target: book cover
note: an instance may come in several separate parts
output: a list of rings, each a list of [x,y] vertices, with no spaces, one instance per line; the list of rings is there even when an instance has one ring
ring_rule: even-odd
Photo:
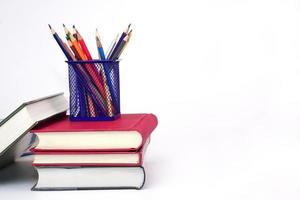
[[[121,117],[113,121],[94,121],[72,122],[66,117],[63,119],[50,122],[37,127],[30,132],[37,134],[39,142],[35,148],[35,151],[109,151],[138,151],[145,143],[154,129],[156,128],[158,122],[156,116],[152,114],[122,114]]]

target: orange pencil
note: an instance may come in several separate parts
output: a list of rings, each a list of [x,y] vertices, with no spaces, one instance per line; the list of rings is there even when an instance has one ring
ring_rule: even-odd
[[[98,100],[103,110],[107,111],[107,108],[105,102],[103,98],[97,89],[96,90],[97,92],[95,93]],[[69,43],[70,47],[76,56],[77,55],[78,55],[75,48],[73,44],[68,40],[68,45]],[[82,70],[80,71],[84,72],[85,76],[88,77],[88,76],[84,71],[84,70],[81,65],[78,65],[78,67]],[[67,49],[69,51],[70,51],[68,47]],[[94,86],[95,87],[93,83],[92,86]]]
[[[78,42],[71,33],[66,27],[63,23],[63,26],[66,34],[69,38],[69,39],[72,43],[79,56],[80,59],[83,60],[87,60],[87,56],[85,55]]]
[[[85,54],[88,60],[92,60],[92,57],[86,45],[84,40],[83,39],[83,38],[76,28],[75,27],[74,25],[73,28],[75,32],[74,36],[75,34],[76,36],[78,41],[81,48]]]
[[[107,80],[105,74],[103,67],[103,65],[100,65],[100,74],[101,76],[96,76],[95,78],[99,79],[104,87],[106,103],[107,103],[108,110],[108,114],[109,116],[113,116],[113,111],[114,109],[111,100],[110,92],[107,85],[106,80]],[[91,55],[87,47],[83,38],[77,29],[73,25],[74,30],[76,33],[77,38],[79,43],[81,47],[81,48],[86,55],[89,60],[93,60],[92,59]],[[98,73],[96,70],[96,66],[93,66],[92,69],[94,74]],[[101,80],[100,77],[102,78]],[[93,65],[92,63],[91,65]]]
[[[66,27],[67,26],[63,25],[67,36],[67,41],[68,39],[71,43],[69,44],[72,44],[72,48],[71,48],[78,57],[79,59],[84,60],[88,60],[87,56],[86,55],[80,46],[80,45],[78,42]],[[105,90],[102,84],[97,75],[96,71],[94,70],[92,65],[88,64],[86,64],[86,68],[88,72],[92,78],[92,80],[95,84],[95,85],[98,89],[100,93],[102,98],[100,99],[106,99],[106,95]],[[104,102],[104,105],[107,109],[107,104],[108,103]],[[106,111],[108,110],[106,109],[105,109]]]
[[[90,95],[87,96],[89,114],[90,112],[91,117],[95,117],[96,116],[95,107],[92,99]],[[74,61],[78,60],[75,58],[79,56],[78,55],[76,51],[73,50],[75,49],[72,49],[75,55],[75,57],[72,53],[69,48],[66,48],[69,53],[69,55],[70,53],[73,60]],[[73,47],[73,46],[70,40],[67,40],[68,43],[71,48]],[[68,46],[65,44],[64,42],[65,46]]]
[[[100,79],[100,82],[102,79],[102,85],[104,86],[106,102],[107,103],[108,113],[109,116],[113,116],[113,112],[114,108],[112,104],[112,101],[109,89],[106,82],[107,78],[106,79],[105,73],[103,67],[103,65],[100,65],[100,74],[102,78],[101,80],[99,76],[96,77]],[[89,60],[92,60],[92,57],[83,39],[83,38],[77,29],[73,26],[75,33],[76,31],[76,36],[79,43],[81,47],[81,48],[86,55]],[[99,43],[101,44],[99,35],[100,34],[96,35],[96,41],[99,41],[97,44]],[[91,68],[94,69],[95,72],[96,74],[97,72],[95,71],[96,69],[96,67]],[[98,36],[98,40],[97,39]],[[101,57],[100,58],[101,60]]]
[[[77,40],[79,43],[81,48],[85,54],[88,60],[92,60],[92,57],[87,47],[83,38],[79,32],[75,27],[75,25],[73,25],[74,34],[73,35]],[[108,109],[108,115],[111,116],[112,116],[111,111],[110,113],[111,107],[111,103],[109,99],[107,99],[108,95],[106,91],[107,90],[106,87],[104,79],[101,80],[103,80],[103,84],[101,85],[104,85],[105,92],[105,96]],[[94,79],[98,79],[101,83],[101,81],[100,77],[96,75],[94,75],[98,73],[96,66],[92,66],[91,68],[93,72],[92,72],[91,76],[94,76]],[[93,65],[92,63],[91,65]]]

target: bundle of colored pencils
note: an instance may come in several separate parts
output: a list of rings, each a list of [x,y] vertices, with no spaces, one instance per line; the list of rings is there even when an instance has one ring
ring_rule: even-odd
[[[85,111],[83,115],[90,117],[106,116],[111,117],[116,114],[119,107],[117,100],[117,97],[113,89],[115,84],[112,78],[114,73],[109,64],[105,62],[100,63],[94,62],[85,62],[88,61],[94,61],[88,49],[82,36],[74,25],[72,33],[65,25],[63,25],[66,36],[67,43],[63,42],[53,28],[49,24],[49,27],[56,41],[66,57],[68,61],[84,61],[81,63],[76,63],[72,65],[77,77],[81,82],[82,89],[87,91],[87,94],[85,98]],[[104,61],[117,61],[131,38],[132,30],[129,24],[119,38],[118,35],[113,41],[107,55],[105,55],[97,28],[96,31],[96,44],[99,57],[99,60]]]

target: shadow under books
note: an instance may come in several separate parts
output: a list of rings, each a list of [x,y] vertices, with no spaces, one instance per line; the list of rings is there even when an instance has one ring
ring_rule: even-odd
[[[33,184],[36,176],[36,172],[32,166],[32,160],[31,156],[26,156],[16,162],[9,165],[5,167],[0,169],[0,186],[3,185],[7,185],[19,183],[24,182],[32,182],[32,186]]]

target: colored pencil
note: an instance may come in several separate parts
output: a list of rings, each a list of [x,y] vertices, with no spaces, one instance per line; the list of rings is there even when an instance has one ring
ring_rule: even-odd
[[[64,30],[67,36],[67,40],[68,38],[72,43],[75,49],[80,57],[81,60],[87,60],[87,57],[86,56],[82,50],[78,42],[67,28],[63,23]]]
[[[110,58],[113,51],[118,40],[119,36],[119,34],[116,35],[116,36],[110,45],[110,46],[107,53],[107,59],[109,59]]]
[[[83,70],[81,65],[75,65],[77,66],[72,68],[78,73],[76,73],[78,77],[81,81],[82,82],[87,82],[88,90],[95,96],[93,97],[97,99],[97,96],[99,96],[96,91],[92,84],[88,82],[87,73],[86,75],[84,70]],[[62,43],[64,50],[69,55],[70,61],[76,61],[76,57],[75,56],[65,43]],[[101,104],[97,103],[95,103],[99,105],[98,106],[101,106]],[[96,102],[100,100],[95,100]]]
[[[84,41],[82,36],[81,35],[75,27],[76,26],[73,26],[75,33],[76,36],[81,48],[85,54],[88,60],[92,60],[92,57],[86,45],[85,41]]]
[[[76,30],[75,25],[73,25],[73,36],[78,42],[78,38]]]
[[[114,67],[105,61],[100,63],[86,62],[75,64],[76,63],[69,64],[71,68],[75,73],[78,81],[77,85],[78,89],[78,98],[71,102],[70,104],[79,106],[79,110],[74,111],[83,117],[87,116],[94,117],[102,115],[106,115],[112,117],[116,111],[119,111],[119,96],[116,95],[115,87],[119,88],[118,83],[114,78],[116,71],[115,72]],[[54,38],[66,57],[68,61],[86,61],[93,60],[88,48],[82,36],[73,24],[72,34],[63,23],[63,27],[66,34],[67,44],[63,42],[53,28],[49,24],[49,27]],[[131,23],[129,24],[119,37],[119,34],[112,42],[106,54],[105,54],[98,31],[96,29],[96,42],[98,54],[100,60],[118,60],[124,50],[128,44],[132,35]]]
[[[103,63],[100,68],[104,85],[106,93],[107,100],[108,106],[108,112],[109,116],[113,116],[114,108],[113,104],[114,100],[111,95],[112,91],[113,93],[111,81],[109,75],[107,71],[108,71],[107,63]],[[105,56],[104,52],[100,38],[97,28],[96,30],[96,43],[98,51],[99,57],[99,59],[104,60],[105,60]]]
[[[65,55],[70,62],[72,59],[70,54],[69,56],[69,54],[65,48],[65,47],[62,40],[60,38],[56,32],[50,25],[49,23],[48,25],[51,31],[54,38]]]
[[[125,30],[124,30],[115,46],[109,58],[110,60],[114,60],[116,59],[116,55],[117,51],[119,51],[120,46],[123,40],[127,35],[129,31],[131,24],[129,24]]]
[[[102,100],[107,98],[106,97],[105,90],[103,85],[99,79],[99,76],[97,76],[97,72],[94,67],[96,67],[94,65],[90,64],[85,64],[87,72],[91,77],[93,82],[99,91],[100,93],[100,98],[102,103],[105,108],[107,108],[107,102],[105,101]],[[71,48],[76,55],[78,55],[79,59],[84,61],[89,59],[87,57],[87,56],[83,49],[80,45],[79,43],[70,32],[64,24],[63,26],[67,37],[66,37],[71,43],[68,44],[72,46],[72,48]],[[81,38],[79,41],[81,41],[81,45],[82,43],[88,52],[87,48],[79,33],[77,32],[76,31],[78,39],[81,37]],[[89,56],[90,56],[89,52],[88,51]]]
[[[89,103],[85,104],[88,105],[87,109],[89,113],[89,114],[91,117],[95,117],[96,115],[95,106],[90,95],[87,95],[87,99],[85,100]],[[78,59],[79,56],[76,51],[73,50],[73,51],[75,55],[73,61],[79,60]],[[71,41],[67,40],[68,43],[71,48],[72,44]]]
[[[97,28],[96,31],[96,43],[98,51],[99,58],[102,60],[103,60],[107,59],[105,58],[105,54],[103,48],[100,37],[98,30]]]
[[[79,43],[82,49],[86,55],[89,60],[92,60],[92,58],[89,52],[87,47],[86,47],[85,43],[82,38],[81,36],[75,27],[75,25],[73,25],[73,35],[76,40],[80,42]],[[91,117],[95,117],[96,115],[95,107],[91,97],[88,95],[87,97],[88,105],[90,112]],[[91,77],[93,74],[95,73],[91,74]],[[97,75],[96,77],[98,77]]]
[[[92,65],[91,68],[92,71],[88,71],[90,72],[93,79],[104,87],[104,91],[105,95],[102,97],[106,99],[106,100],[108,111],[107,111],[109,116],[112,116],[112,111],[111,113],[112,105],[109,91],[107,87],[105,74],[102,68],[102,71],[100,65],[100,74],[101,76],[97,76],[97,69],[96,64],[89,64],[87,65]],[[76,32],[77,37],[80,45],[82,49],[87,56],[88,60],[92,60],[91,54],[90,53],[83,39],[83,38],[79,32],[75,27],[73,27]],[[102,77],[102,80],[101,78]]]
[[[96,88],[92,82],[91,84],[92,86],[90,87],[94,88],[94,93],[99,101],[101,106],[105,112],[107,110],[106,103],[104,99],[103,98],[103,97]],[[80,64],[78,65],[80,68],[82,73],[86,78],[88,81],[89,82],[93,81],[89,78],[89,77],[87,72],[83,69],[81,65]],[[68,42],[71,49],[75,54],[76,55],[77,53],[75,48],[73,44],[69,40]]]
[[[53,28],[49,25],[50,31],[51,29],[52,34],[63,52],[69,61],[76,61],[76,59],[72,52],[71,51],[68,47],[60,38]],[[88,81],[88,77],[84,72],[80,65],[76,65],[81,72],[78,73],[78,71],[75,66],[73,69],[76,71],[77,71],[77,75],[79,76],[79,79],[84,80],[88,83],[88,88],[95,96],[99,96],[96,91],[95,88],[93,88],[92,84],[89,84]]]
[[[131,30],[124,38],[121,42],[118,49],[116,50],[115,57],[114,59],[118,59],[123,51],[125,47],[128,42],[131,35]]]
[[[118,60],[124,50],[128,44],[130,40],[132,34],[132,30],[128,33],[127,38],[125,36],[126,40],[125,38],[126,43],[124,45],[121,49],[119,53],[117,54],[117,58]]]

